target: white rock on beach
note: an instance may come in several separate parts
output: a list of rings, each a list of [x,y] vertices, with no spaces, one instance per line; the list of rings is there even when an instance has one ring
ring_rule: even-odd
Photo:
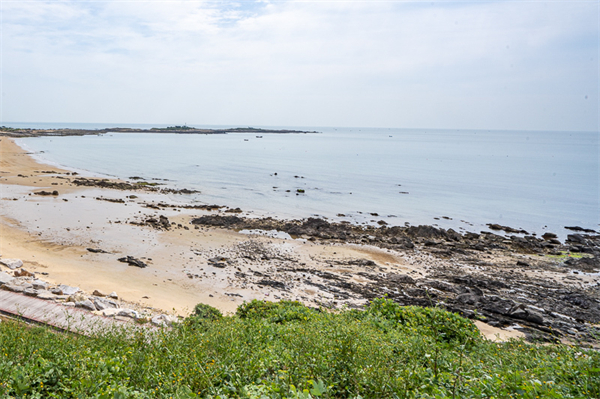
[[[136,319],[139,318],[139,314],[137,311],[130,309],[119,309],[119,312],[117,313],[117,317],[118,316],[128,317]]]
[[[152,324],[159,326],[169,326],[173,323],[171,317],[165,314],[155,315],[151,320]]]
[[[99,310],[95,312],[91,312],[98,315],[102,315],[108,317],[113,317],[117,315],[119,313],[120,309],[111,308],[107,308],[105,309]]]
[[[95,311],[96,309],[95,305],[89,300],[86,299],[86,300],[74,303],[76,307],[86,309],[86,310]]]
[[[46,290],[48,287],[48,283],[44,281],[35,279],[32,283],[34,288],[38,290]]]
[[[22,266],[23,266],[23,262],[19,259],[0,259],[0,264],[1,264],[11,269],[12,270],[16,269]]]
[[[55,299],[56,296],[50,292],[46,290],[39,290],[37,296],[37,298],[46,300],[50,300]]]
[[[77,287],[73,287],[66,285],[59,285],[57,288],[61,291],[63,295],[73,295],[80,291],[81,290]]]
[[[12,283],[2,285],[2,289],[13,292],[22,292],[28,288],[32,288],[32,284],[24,284],[17,282],[10,282]]]
[[[11,283],[14,279],[14,277],[10,276],[4,272],[0,272],[0,286]]]

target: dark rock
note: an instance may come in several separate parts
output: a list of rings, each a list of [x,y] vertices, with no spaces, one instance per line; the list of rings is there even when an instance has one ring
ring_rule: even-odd
[[[461,294],[456,297],[457,301],[461,303],[470,305],[474,305],[478,303],[481,297],[477,295],[470,293],[464,293],[466,294]]]
[[[90,248],[86,248],[87,250],[88,251],[94,253],[108,253],[108,252],[101,249]]]
[[[396,283],[411,284],[415,284],[415,280],[411,277],[407,275],[393,274],[389,274],[388,277],[389,280]]]
[[[549,232],[547,232],[542,235],[542,237],[543,239],[548,240],[552,239],[556,239],[558,238],[556,234]]]
[[[567,235],[567,239],[566,242],[578,244],[584,244],[585,246],[586,241],[585,237],[583,235],[579,234],[569,234],[571,235]]]
[[[44,191],[34,192],[35,195],[48,196],[58,196],[59,194],[60,193],[56,190],[55,190],[51,192],[49,191]]]
[[[432,226],[424,225],[417,226],[411,226],[406,230],[406,234],[412,237],[418,237],[428,239],[444,239],[448,237],[447,232],[443,229],[439,229]]]
[[[571,258],[566,261],[565,260],[565,264],[573,268],[578,269],[584,272],[593,272],[600,271],[600,260],[595,257],[591,258],[587,257],[580,258]]]
[[[119,258],[118,261],[125,263],[127,263],[132,266],[136,266],[142,268],[148,267],[147,266],[147,264],[142,261],[131,256],[127,256],[125,257]]]
[[[516,263],[517,267],[518,266],[530,267],[530,264],[524,261],[518,260]]]
[[[579,226],[566,226],[563,228],[574,231],[579,231],[589,233],[596,233],[596,231],[595,230],[583,228]]]
[[[206,215],[199,218],[196,218],[191,221],[192,224],[196,224],[213,226],[218,227],[229,227],[243,222],[242,218],[235,216]]]
[[[284,283],[278,281],[272,280],[262,279],[264,280],[261,280],[256,283],[257,285],[268,286],[278,289],[286,289],[286,287]]]
[[[530,309],[522,308],[517,308],[516,310],[510,313],[510,316],[519,319],[531,322],[537,324],[544,324],[544,319],[542,315],[537,312]]]
[[[349,265],[366,266],[374,266],[378,265],[373,261],[368,259],[354,259],[347,262],[345,263]]]
[[[488,227],[492,230],[504,231],[508,233],[527,234],[528,234],[528,232],[522,229],[516,229],[508,226],[504,226],[497,224],[487,224]]]

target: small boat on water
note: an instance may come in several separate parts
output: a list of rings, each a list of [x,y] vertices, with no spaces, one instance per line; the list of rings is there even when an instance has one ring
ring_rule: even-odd
[[[249,139],[244,139],[244,141],[249,141]]]
[[[256,138],[263,138],[263,136],[256,136]]]

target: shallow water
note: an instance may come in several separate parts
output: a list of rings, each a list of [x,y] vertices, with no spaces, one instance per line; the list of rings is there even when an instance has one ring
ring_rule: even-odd
[[[443,130],[316,128],[303,128],[322,132],[318,134],[262,134],[262,139],[253,134],[203,135],[147,134],[106,134],[101,136],[21,138],[18,142],[44,160],[62,166],[123,178],[138,176],[175,187],[201,190],[201,194],[180,197],[184,200],[221,204],[253,211],[258,214],[287,217],[304,217],[315,215],[361,223],[372,223],[383,220],[391,224],[432,224],[471,231],[484,230],[486,223],[497,223],[538,233],[551,230],[563,237],[568,233],[563,227],[577,225],[598,230],[599,221],[599,142],[597,133],[567,132],[469,131]]]

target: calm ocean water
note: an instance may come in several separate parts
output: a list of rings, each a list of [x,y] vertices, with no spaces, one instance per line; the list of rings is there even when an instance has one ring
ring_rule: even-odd
[[[258,139],[255,134],[200,135],[151,134],[112,134],[80,137],[45,137],[22,139],[18,142],[46,161],[67,167],[120,178],[135,177],[167,179],[168,186],[201,190],[201,194],[185,196],[185,200],[226,205],[253,211],[257,214],[296,218],[316,215],[362,223],[384,220],[390,224],[431,224],[470,231],[486,230],[485,223],[497,223],[541,234],[549,230],[563,237],[569,232],[562,227],[576,225],[597,230],[600,222],[599,186],[599,139],[597,133],[559,132],[347,128],[296,128],[304,130],[317,130],[320,134],[264,134]],[[72,124],[66,127],[100,128],[112,125]],[[58,125],[46,124],[43,127],[63,127]],[[151,127],[141,124],[127,127]],[[305,192],[297,195],[298,188]]]

